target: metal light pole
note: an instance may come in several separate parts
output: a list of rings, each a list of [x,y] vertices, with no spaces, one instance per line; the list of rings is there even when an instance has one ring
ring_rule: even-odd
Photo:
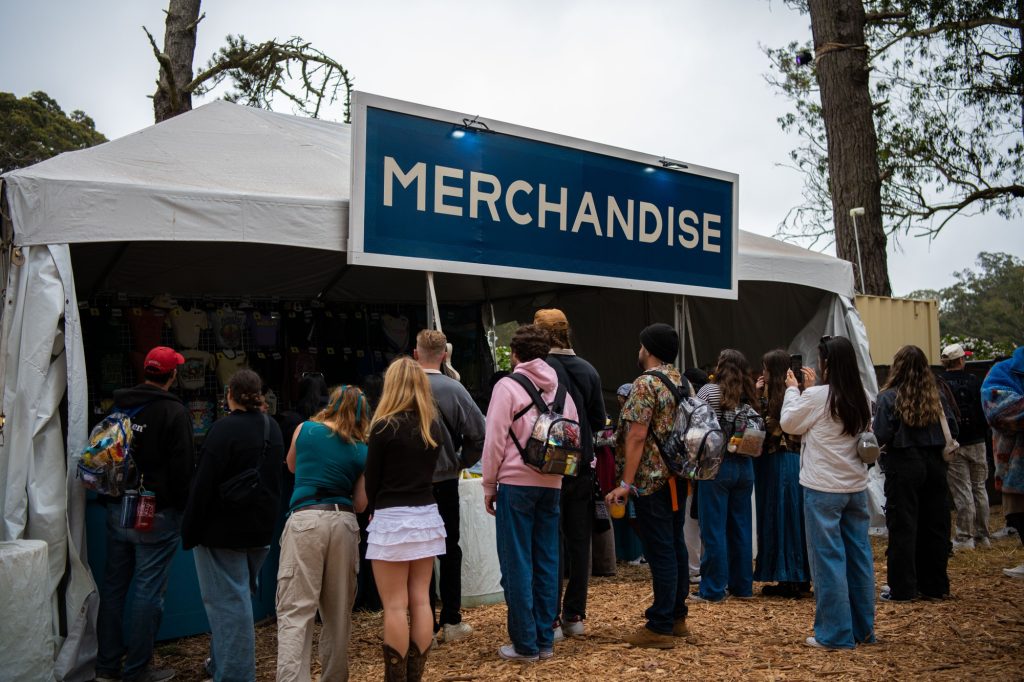
[[[862,206],[850,209],[849,213],[853,221],[853,225],[854,231],[857,256],[858,271],[860,278],[860,293],[864,295],[865,291],[864,278],[857,224],[857,216],[865,216],[865,210]]]

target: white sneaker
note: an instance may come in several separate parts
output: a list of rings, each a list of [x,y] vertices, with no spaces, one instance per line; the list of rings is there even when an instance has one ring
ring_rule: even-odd
[[[1018,531],[1014,528],[1009,526],[1004,526],[1004,527],[992,533],[991,536],[992,538],[1001,539],[1011,537],[1016,535]]]
[[[968,539],[963,541],[953,540],[952,547],[954,552],[971,550],[975,550],[975,543],[972,537]]]
[[[467,622],[461,622],[457,624],[444,624],[439,632],[438,642],[449,643],[465,639],[472,635],[474,630]]]
[[[505,660],[528,662],[536,662],[539,658],[538,653],[531,656],[519,654],[511,643],[500,647],[498,651],[499,657]]]
[[[1003,573],[1008,577],[1020,579],[1024,579],[1024,563],[1023,563],[1013,568],[1009,568],[1003,569]]]
[[[579,620],[574,620],[564,621],[562,627],[563,636],[570,637],[582,637],[585,633],[585,627],[583,619]]]
[[[982,536],[984,537],[975,538],[975,543],[976,547],[988,548],[991,547],[991,542],[989,538]]]
[[[558,626],[553,629],[553,642],[558,642],[563,641],[565,637],[562,626]]]
[[[806,646],[813,648],[819,648],[823,649],[828,648],[818,642],[815,637],[811,637],[807,637],[804,642]]]

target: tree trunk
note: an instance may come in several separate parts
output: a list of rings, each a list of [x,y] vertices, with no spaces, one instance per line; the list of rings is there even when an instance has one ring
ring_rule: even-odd
[[[193,65],[201,0],[169,0],[167,13],[163,55],[167,60],[162,59],[157,90],[154,96],[154,114],[157,123],[191,110],[191,94],[183,90],[193,77]]]
[[[816,69],[828,146],[828,158],[837,256],[854,264],[855,288],[862,293],[890,296],[891,290],[887,269],[886,237],[882,223],[881,204],[881,183],[877,155],[877,139],[873,121],[864,31],[865,13],[862,0],[809,0],[808,4],[816,53]],[[864,215],[858,216],[856,225],[859,241],[864,285],[862,290],[853,220],[849,210],[863,207]]]

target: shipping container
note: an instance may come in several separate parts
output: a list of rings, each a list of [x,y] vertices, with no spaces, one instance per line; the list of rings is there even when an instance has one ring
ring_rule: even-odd
[[[938,319],[938,302],[934,300],[925,300],[859,295],[855,297],[855,305],[867,331],[873,365],[890,365],[897,350],[904,345],[912,344],[922,348],[932,365],[940,365],[940,335]]]

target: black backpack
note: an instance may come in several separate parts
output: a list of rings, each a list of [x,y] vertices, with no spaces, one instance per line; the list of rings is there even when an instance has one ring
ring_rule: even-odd
[[[959,412],[957,416],[961,431],[972,431],[979,426],[975,422],[974,416],[980,411],[980,391],[972,390],[969,379],[969,375],[965,372],[961,372],[959,376],[951,376],[947,374],[945,381],[953,396],[956,406],[949,406]]]

